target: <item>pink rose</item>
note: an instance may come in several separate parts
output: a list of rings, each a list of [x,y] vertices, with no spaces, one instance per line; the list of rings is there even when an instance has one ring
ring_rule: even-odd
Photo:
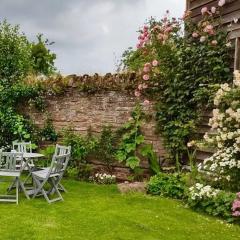
[[[217,40],[212,40],[211,44],[215,46],[216,45],[218,44]]]
[[[143,70],[143,72],[148,73],[150,72],[150,68],[148,67],[144,67]]]
[[[212,14],[215,14],[216,12],[216,7],[213,6],[211,9]]]
[[[208,8],[207,7],[203,7],[201,10],[202,15],[206,14],[208,12]]]
[[[213,30],[213,26],[211,25],[207,25],[204,29],[203,31],[207,33],[211,33]]]
[[[141,91],[135,90],[134,94],[136,97],[140,97],[141,93],[139,92]]]
[[[167,27],[164,32],[167,33],[171,32],[173,30],[172,27]]]
[[[150,77],[148,74],[144,74],[143,76],[143,80],[147,81],[148,79],[149,81]]]
[[[143,104],[146,106],[150,104],[150,101],[148,100],[144,100]]]
[[[138,49],[142,47],[142,46],[139,42],[136,46]]]
[[[201,36],[200,41],[202,43],[206,41],[206,37],[205,36]]]
[[[144,67],[148,67],[151,68],[151,63],[146,63],[145,62]]]
[[[192,36],[193,38],[197,38],[199,36],[198,33],[194,32],[193,31]]]
[[[157,65],[158,67],[159,62],[157,60],[153,60],[152,62],[152,66],[156,67]]]
[[[148,30],[148,26],[145,25],[143,28],[144,31],[147,31]]]
[[[220,7],[224,6],[226,2],[225,0],[219,0],[218,5]]]
[[[240,215],[240,211],[236,211],[232,213],[232,216],[239,217]]]
[[[143,85],[141,84],[138,85],[138,90],[142,90],[143,89]]]

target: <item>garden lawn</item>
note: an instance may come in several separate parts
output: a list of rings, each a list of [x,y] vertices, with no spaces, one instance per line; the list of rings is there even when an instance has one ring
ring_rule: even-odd
[[[21,239],[53,239],[112,240],[179,240],[185,240],[189,239],[194,240],[232,240],[240,238],[240,227],[227,224],[217,219],[202,215],[184,207],[180,202],[168,199],[157,197],[145,196],[141,194],[133,194],[121,195],[118,191],[116,186],[102,186],[74,181],[68,179],[64,184],[70,193],[64,194],[65,202],[59,202],[49,205],[42,197],[34,200],[26,200],[21,194],[20,205],[0,203],[0,239],[12,239],[16,240]]]

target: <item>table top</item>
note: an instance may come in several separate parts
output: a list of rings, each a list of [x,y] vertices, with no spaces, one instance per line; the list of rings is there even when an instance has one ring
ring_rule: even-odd
[[[39,153],[23,153],[23,158],[37,158],[44,157],[44,155]]]

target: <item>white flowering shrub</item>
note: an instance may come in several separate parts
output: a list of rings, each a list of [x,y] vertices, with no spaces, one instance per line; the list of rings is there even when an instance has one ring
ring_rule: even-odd
[[[96,173],[93,179],[94,182],[101,184],[112,184],[116,183],[116,176],[114,175],[103,173]]]
[[[211,133],[206,133],[204,137],[207,143],[215,147],[217,150],[212,156],[204,160],[203,164],[199,168],[199,170],[204,170],[213,175],[213,178],[216,183],[224,184],[226,186],[230,186],[232,189],[237,190],[239,184],[240,178],[240,74],[237,70],[235,73],[235,78],[232,86],[225,84],[221,85],[221,88],[217,92],[214,101],[216,107],[213,111],[213,117],[210,119],[209,124],[211,127]]]
[[[233,202],[235,198],[235,194],[217,189],[214,188],[209,185],[204,185],[200,183],[196,183],[195,185],[190,188],[189,188],[187,201],[189,206],[197,210],[200,210],[205,212],[211,215],[221,217],[229,221],[233,221],[238,220],[236,216],[234,216],[238,214],[238,210],[236,211],[238,204],[237,200],[235,200],[235,204],[233,206]],[[234,209],[235,211],[234,215],[233,214]]]
[[[189,196],[193,201],[200,200],[208,198],[213,198],[217,196],[217,195],[220,191],[219,189],[215,189],[213,188],[209,185],[204,186],[203,184],[197,183],[195,183],[197,184],[189,188]]]

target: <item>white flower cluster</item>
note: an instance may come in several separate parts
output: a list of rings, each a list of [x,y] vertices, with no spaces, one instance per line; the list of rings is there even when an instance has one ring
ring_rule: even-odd
[[[212,134],[205,133],[204,139],[210,144],[214,143],[218,150],[210,158],[206,158],[199,170],[204,170],[209,172],[215,175],[215,180],[227,179],[228,181],[232,180],[231,177],[231,172],[235,172],[232,170],[238,170],[240,175],[240,96],[237,94],[240,89],[240,73],[237,71],[235,74],[234,86],[231,89],[228,84],[223,84],[217,93],[214,102],[217,108],[213,110],[213,117],[210,119],[209,124],[212,130]]]
[[[195,186],[190,187],[189,190],[189,194],[191,199],[194,200],[199,200],[205,198],[212,198],[216,196],[221,191],[217,189],[212,188],[210,185],[203,186],[205,185],[198,183],[196,183]]]
[[[214,103],[217,107],[219,105],[223,97],[224,95],[225,97],[225,94],[231,90],[231,89],[227,83],[223,84],[221,84],[221,86],[219,90],[218,90],[214,99]]]
[[[103,173],[97,173],[96,172],[95,177],[96,182],[101,183],[108,184],[117,182],[116,181],[116,176],[114,175]]]

